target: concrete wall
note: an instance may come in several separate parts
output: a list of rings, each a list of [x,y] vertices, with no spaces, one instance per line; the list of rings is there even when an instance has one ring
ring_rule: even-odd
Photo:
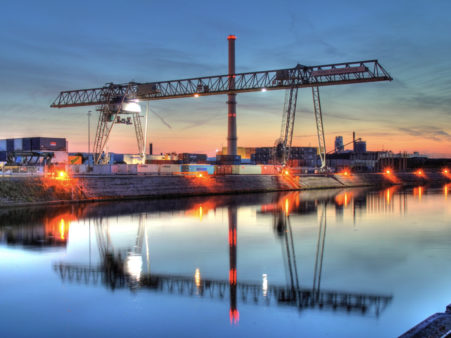
[[[172,196],[182,196],[210,194],[257,192],[298,189],[300,186],[293,182],[285,180],[278,176],[271,176],[255,175],[253,176],[228,176],[206,177],[162,176],[111,176],[83,177],[78,179],[81,186],[87,198],[111,198],[122,197],[126,198],[141,197]]]
[[[172,197],[202,195],[277,191],[286,190],[302,190],[336,188],[344,188],[362,186],[387,186],[395,184],[424,185],[431,183],[443,183],[450,182],[451,178],[445,178],[441,173],[427,174],[423,178],[411,173],[405,173],[392,176],[381,174],[360,174],[325,176],[304,176],[298,177],[274,175],[227,175],[200,177],[193,176],[189,177],[173,175],[161,176],[131,175],[89,175],[75,178],[68,182],[64,182],[43,178],[21,178],[12,179],[2,178],[0,186],[0,205],[12,205],[24,203],[35,203],[57,201],[143,198],[150,197]]]

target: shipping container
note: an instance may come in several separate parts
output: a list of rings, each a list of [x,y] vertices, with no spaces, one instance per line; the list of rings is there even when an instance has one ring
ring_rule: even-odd
[[[6,151],[7,149],[7,141],[6,139],[2,139],[1,141],[0,139],[0,151]]]
[[[85,174],[90,172],[88,170],[89,166],[85,164],[80,164],[82,165],[72,165],[68,167],[71,167],[74,172],[80,174]]]
[[[124,154],[120,154],[110,153],[110,164],[124,164]]]
[[[232,173],[232,165],[216,165],[215,168],[215,174],[218,175],[231,175]]]
[[[182,172],[206,172],[211,175],[213,175],[215,172],[215,167],[212,165],[202,164],[204,165],[198,164],[186,164],[182,165]]]
[[[0,161],[2,162],[6,162],[7,158],[7,152],[5,151],[0,151]]]
[[[111,173],[114,174],[128,174],[128,165],[126,164],[113,164],[115,165],[111,165]]]
[[[143,175],[150,174],[157,174],[159,171],[159,165],[155,164],[140,164],[138,165],[137,166],[137,170],[138,174],[145,174]]]
[[[241,156],[239,155],[217,155],[216,158],[217,164],[227,164],[231,165],[233,164],[237,165],[241,163]]]
[[[261,167],[261,171],[263,175],[275,175],[279,174],[280,170],[280,166],[272,165],[260,165]]]
[[[141,155],[133,154],[124,154],[123,157],[123,161],[127,164],[140,164],[142,163],[142,159]]]
[[[74,155],[76,156],[68,156],[68,163],[72,165],[81,165],[83,163],[83,159],[82,156],[78,155]]]
[[[136,175],[137,173],[137,165],[130,164],[132,165],[124,164],[114,164],[116,165],[111,165],[111,173],[113,174],[132,175]]]
[[[160,164],[159,173],[162,174],[167,174],[180,173],[181,171],[181,167],[183,167],[179,164],[162,164],[161,166]]]
[[[68,164],[68,153],[65,151],[53,151],[54,156],[53,157],[51,161],[51,163],[56,164]]]
[[[261,175],[262,171],[261,166],[257,165],[236,165],[232,166],[232,174],[239,175]]]
[[[178,154],[178,158],[181,162],[185,164],[192,163],[206,163],[207,159],[207,155],[205,154],[201,154],[185,153],[181,153],[183,154]]]
[[[180,164],[180,161],[176,160],[149,160],[151,161],[146,161],[146,164]]]
[[[131,164],[133,165],[128,165],[128,169],[127,167],[128,173],[130,175],[137,175],[138,171],[137,173],[137,168],[138,164]]]
[[[91,167],[93,168],[92,169],[91,174],[100,175],[107,175],[111,174],[111,166],[109,165],[95,165]]]

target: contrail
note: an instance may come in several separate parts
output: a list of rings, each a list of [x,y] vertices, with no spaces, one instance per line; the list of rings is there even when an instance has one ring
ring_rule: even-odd
[[[151,108],[149,106],[149,110],[160,119],[162,123],[166,125],[169,129],[172,129],[172,126],[161,116],[155,111]]]

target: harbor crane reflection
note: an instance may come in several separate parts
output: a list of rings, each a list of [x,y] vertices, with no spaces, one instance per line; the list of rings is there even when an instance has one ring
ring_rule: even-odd
[[[273,213],[274,227],[278,237],[282,238],[286,251],[286,257],[289,277],[286,285],[274,285],[268,282],[267,275],[263,275],[263,280],[259,282],[240,281],[237,277],[237,252],[238,226],[237,205],[227,206],[228,220],[229,280],[202,278],[198,268],[191,277],[172,274],[161,274],[148,271],[143,273],[143,243],[146,243],[146,260],[149,261],[149,251],[145,215],[140,215],[135,245],[128,251],[115,250],[111,243],[107,222],[100,217],[95,223],[99,253],[101,258],[100,264],[93,266],[59,262],[52,266],[63,281],[90,284],[101,284],[110,289],[129,288],[134,291],[145,289],[168,294],[216,299],[229,302],[229,317],[232,324],[238,323],[240,318],[238,305],[242,304],[290,306],[301,311],[309,309],[329,310],[336,311],[341,310],[345,312],[377,317],[391,302],[393,296],[333,290],[322,290],[321,280],[326,231],[326,202],[314,202],[320,215],[313,283],[312,287],[302,287],[297,267],[290,215],[299,205],[299,193],[293,193],[283,196],[273,203],[272,207],[262,206],[262,210],[266,210]]]

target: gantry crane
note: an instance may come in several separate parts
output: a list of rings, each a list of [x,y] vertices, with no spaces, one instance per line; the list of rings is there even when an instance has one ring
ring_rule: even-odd
[[[139,151],[143,153],[143,134],[138,110],[128,110],[127,105],[142,101],[158,100],[228,94],[229,98],[229,135],[228,140],[234,149],[228,149],[229,154],[236,154],[236,130],[235,95],[239,93],[285,89],[289,90],[289,103],[284,110],[288,112],[283,126],[282,145],[285,160],[288,159],[292,138],[298,89],[308,87],[313,89],[314,104],[322,166],[325,167],[325,149],[324,134],[319,97],[319,87],[323,86],[393,80],[387,71],[375,60],[350,62],[312,66],[297,65],[293,68],[241,73],[235,73],[234,44],[235,36],[229,36],[229,74],[193,78],[177,80],[143,83],[133,82],[122,84],[108,84],[103,87],[77,90],[62,91],[50,106],[54,108],[78,107],[83,106],[98,106],[99,117],[94,146],[95,163],[99,163],[113,126],[117,123],[123,123],[123,115],[132,114]],[[230,49],[233,44],[233,58]],[[126,121],[131,124],[130,117]]]

